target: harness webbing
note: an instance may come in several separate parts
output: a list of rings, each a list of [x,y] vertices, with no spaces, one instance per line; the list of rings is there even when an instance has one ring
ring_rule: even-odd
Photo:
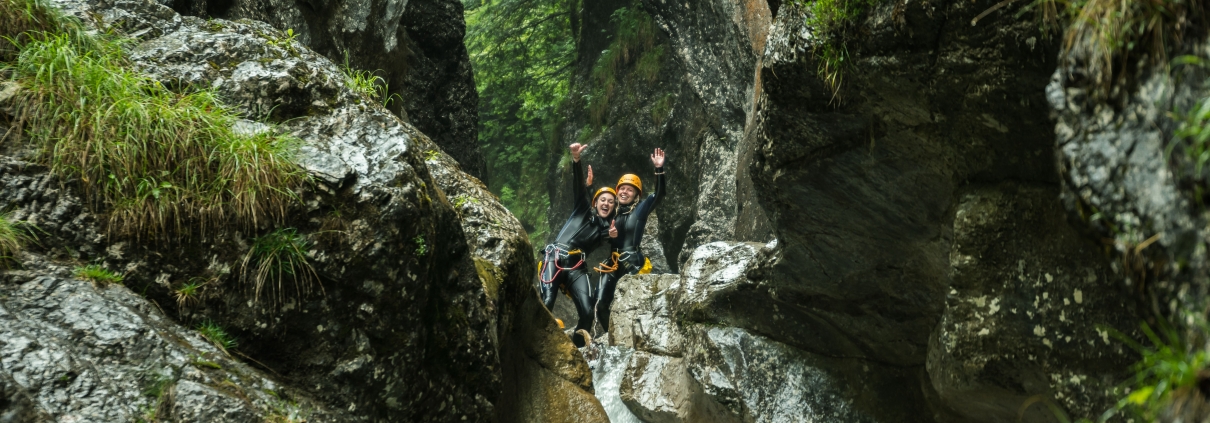
[[[582,250],[578,249],[567,251],[561,246],[552,244],[545,249],[543,263],[552,262],[556,269],[549,280],[543,277],[541,267],[539,270],[539,276],[542,283],[549,285],[556,279],[559,273],[565,270],[571,270],[576,269],[584,264],[584,258]],[[563,267],[559,265],[560,258],[569,257],[572,255],[576,255],[580,257],[579,261],[575,265],[568,267]],[[552,253],[556,259],[551,261]]]

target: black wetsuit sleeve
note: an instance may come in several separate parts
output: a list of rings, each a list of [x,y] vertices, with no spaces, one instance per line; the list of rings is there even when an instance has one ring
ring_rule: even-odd
[[[573,171],[572,181],[573,189],[573,210],[579,209],[588,205],[587,188],[584,183],[584,178],[582,164],[577,161],[573,161],[572,165]]]
[[[655,189],[644,202],[640,204],[640,210],[637,210],[638,214],[644,218],[652,212],[665,194],[666,189],[664,171],[662,167],[657,167],[655,171],[656,181],[656,185]]]

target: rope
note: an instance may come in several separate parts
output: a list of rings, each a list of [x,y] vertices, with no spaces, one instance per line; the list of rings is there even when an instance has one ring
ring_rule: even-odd
[[[550,279],[544,279],[541,271],[539,277],[541,282],[548,285],[552,283],[562,271],[576,269],[584,264],[584,258],[581,250],[577,249],[569,251],[565,251],[562,247],[552,244],[545,249],[543,262],[552,262],[556,270],[552,275]],[[575,265],[568,267],[563,267],[559,265],[560,258],[568,257],[572,255],[577,255],[581,258]],[[555,256],[555,261],[550,260],[552,252]]]
[[[619,269],[619,260],[620,254],[616,251],[611,253],[611,257],[612,265],[610,265],[608,260],[605,262],[600,263],[598,267],[595,267],[592,269],[600,273],[612,273]]]

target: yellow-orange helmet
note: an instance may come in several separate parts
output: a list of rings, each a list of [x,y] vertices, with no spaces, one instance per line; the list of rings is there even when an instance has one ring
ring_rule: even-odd
[[[594,206],[597,199],[601,194],[606,193],[613,194],[616,203],[617,196],[617,192],[612,188],[608,187],[602,187],[596,191],[592,198],[591,202]]]
[[[621,177],[618,182],[616,188],[620,189],[621,185],[626,185],[628,184],[634,186],[640,193],[643,191],[642,186],[641,180],[637,175],[633,174],[626,174]]]

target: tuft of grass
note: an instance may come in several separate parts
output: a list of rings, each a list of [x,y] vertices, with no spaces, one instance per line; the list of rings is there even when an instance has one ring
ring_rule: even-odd
[[[403,99],[397,94],[388,94],[389,90],[389,85],[385,79],[376,74],[382,70],[372,72],[352,68],[349,63],[348,54],[346,50],[342,71],[344,75],[346,84],[355,92],[368,99],[375,101],[380,101],[384,107],[388,106],[394,98]]]
[[[1186,36],[1204,33],[1207,23],[1201,11],[1202,3],[1180,0],[1124,1],[1112,0],[1045,0],[1046,3],[1055,3],[1063,6],[1049,6],[1044,9],[1062,9],[1070,21],[1065,36],[1063,57],[1080,57],[1086,66],[1085,73],[1101,88],[1093,95],[1107,95],[1113,83],[1123,79],[1132,67],[1131,61],[1145,58],[1157,64],[1167,64],[1169,47],[1179,46]]]
[[[39,158],[66,181],[78,181],[94,209],[109,208],[109,231],[138,237],[184,235],[217,227],[251,228],[284,220],[287,207],[298,199],[291,189],[304,181],[304,173],[291,161],[298,142],[292,137],[267,133],[248,135],[233,131],[237,113],[220,103],[211,89],[179,94],[135,71],[123,54],[120,40],[104,36],[92,37],[65,32],[39,32],[33,30],[22,32],[16,45],[20,51],[15,59],[2,65],[24,89],[15,103],[15,124],[39,150]],[[0,9],[24,4],[30,10],[46,10],[34,0],[0,0]]]
[[[112,272],[97,264],[92,264],[75,268],[74,273],[76,277],[93,282],[102,286],[116,283],[121,284],[124,279],[122,275]]]
[[[23,249],[24,245],[29,239],[28,233],[21,227],[21,223],[13,220],[10,213],[0,214],[0,265],[7,265],[8,262],[15,260],[15,256]]]
[[[0,62],[10,62],[16,59],[20,46],[29,42],[32,35],[48,32],[70,33],[76,36],[82,36],[78,22],[64,17],[57,9],[47,6],[45,2],[40,0],[0,0]]]
[[[227,333],[223,327],[211,321],[207,320],[197,325],[194,329],[205,339],[225,353],[229,350],[235,348],[238,344],[235,338],[231,335]]]
[[[177,302],[179,308],[183,308],[197,304],[200,300],[200,293],[202,288],[205,284],[201,279],[194,278],[173,290],[173,294]]]
[[[311,293],[313,284],[320,285],[318,276],[306,256],[310,242],[294,228],[280,228],[257,238],[243,261],[241,271],[246,282],[251,283],[254,293],[254,297],[258,302],[268,286],[274,293],[271,297],[274,304],[285,303],[287,288],[293,288],[295,298],[302,298]]]
[[[820,40],[814,46],[812,52],[818,63],[817,73],[833,92],[833,100],[837,99],[844,79],[844,74],[851,65],[848,61],[849,55],[846,41],[850,30],[861,16],[871,7],[885,0],[794,0],[791,2],[806,11],[805,24]]]

